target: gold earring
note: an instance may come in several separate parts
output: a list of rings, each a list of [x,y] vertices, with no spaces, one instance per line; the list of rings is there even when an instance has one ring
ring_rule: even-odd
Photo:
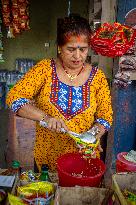
[[[61,50],[59,46],[58,47],[58,54],[61,54]]]

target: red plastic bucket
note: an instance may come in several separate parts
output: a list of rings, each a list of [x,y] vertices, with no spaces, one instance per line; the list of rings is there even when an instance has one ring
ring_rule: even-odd
[[[88,160],[84,159],[81,154],[77,153],[68,153],[63,155],[58,159],[57,163],[57,167],[59,180],[59,184],[60,186],[69,187],[77,185],[82,186],[98,187],[100,185],[101,179],[104,173],[106,168],[104,162],[97,158]]]
[[[116,166],[116,172],[136,172],[136,163],[131,162],[125,159],[124,156],[125,154],[126,156],[127,152],[122,152],[117,155]]]

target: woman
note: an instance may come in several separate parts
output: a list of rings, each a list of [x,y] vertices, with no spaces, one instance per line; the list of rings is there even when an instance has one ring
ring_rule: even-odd
[[[58,29],[58,35],[57,40],[59,51],[59,55],[57,59],[45,59],[41,61],[27,72],[23,78],[9,91],[7,98],[7,105],[18,115],[36,121],[36,138],[34,150],[34,157],[39,170],[40,170],[42,164],[48,164],[50,171],[56,171],[56,161],[59,156],[65,153],[78,151],[75,141],[68,135],[60,132],[63,127],[66,131],[70,130],[77,133],[81,133],[89,130],[92,126],[96,125],[99,127],[99,131],[98,137],[100,137],[110,128],[112,121],[112,113],[110,93],[104,73],[96,67],[92,67],[90,64],[86,63],[86,60],[89,48],[89,41],[91,33],[90,27],[87,20],[81,17],[70,16],[63,19]],[[47,128],[40,126],[40,121],[45,121],[49,124]],[[32,102],[34,99],[35,105]]]

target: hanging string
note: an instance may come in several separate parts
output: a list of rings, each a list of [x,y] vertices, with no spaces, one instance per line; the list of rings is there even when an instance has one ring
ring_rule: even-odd
[[[71,3],[70,0],[68,2],[68,16],[70,16],[71,10],[70,12],[71,7]]]

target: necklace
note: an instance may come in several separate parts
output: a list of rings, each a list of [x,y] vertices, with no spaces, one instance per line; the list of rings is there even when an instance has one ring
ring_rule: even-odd
[[[63,62],[62,63],[62,67],[67,75],[71,82],[78,77],[84,68],[84,63],[83,65],[79,72],[77,74],[73,75],[69,74],[67,70],[65,68]]]

